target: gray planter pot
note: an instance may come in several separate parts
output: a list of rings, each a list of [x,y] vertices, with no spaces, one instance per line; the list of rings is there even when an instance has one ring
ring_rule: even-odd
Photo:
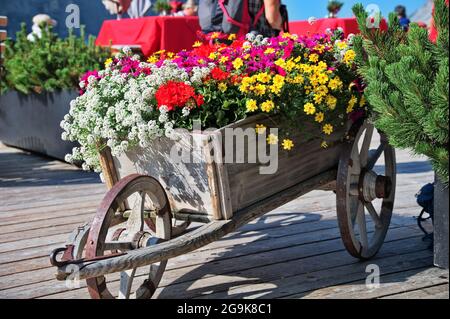
[[[449,189],[443,185],[439,178],[436,179],[434,194],[434,264],[438,267],[446,269],[449,269]]]
[[[77,144],[68,142],[61,140],[62,129],[60,123],[69,111],[70,105],[70,101],[78,95],[76,91],[62,91],[51,93],[34,94],[24,95],[14,91],[10,91],[5,94],[0,96],[0,140],[5,144],[38,153],[58,159],[63,160],[66,154],[71,153],[72,148]]]

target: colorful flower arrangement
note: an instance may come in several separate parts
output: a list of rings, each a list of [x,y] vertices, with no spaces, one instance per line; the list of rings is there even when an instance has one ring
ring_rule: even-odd
[[[336,130],[346,124],[349,118],[355,119],[365,114],[365,103],[362,86],[358,79],[354,63],[355,53],[352,48],[352,37],[345,39],[340,31],[311,37],[301,37],[285,33],[275,38],[266,38],[250,34],[244,39],[236,39],[235,35],[226,35],[215,33],[194,44],[192,50],[175,53],[160,51],[149,57],[146,62],[142,62],[127,49],[112,59],[106,61],[104,70],[90,72],[80,81],[81,95],[71,103],[71,110],[60,125],[64,128],[63,139],[79,141],[81,147],[73,150],[73,154],[66,156],[68,161],[84,161],[83,168],[99,170],[98,150],[108,145],[114,155],[118,155],[136,146],[147,147],[154,139],[162,137],[174,138],[176,128],[192,129],[194,121],[200,120],[203,128],[222,127],[255,114],[277,115],[290,124],[291,130],[301,130],[305,123],[312,123],[319,129],[323,147],[327,147],[327,141]],[[288,129],[278,136],[271,134],[267,137],[268,144],[279,144],[286,152],[295,149],[294,142],[289,137],[290,133]],[[255,132],[265,133],[268,129],[259,123]]]

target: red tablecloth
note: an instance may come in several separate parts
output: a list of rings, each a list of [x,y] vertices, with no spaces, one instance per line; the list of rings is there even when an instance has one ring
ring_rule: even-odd
[[[178,52],[182,50],[191,48],[197,38],[196,34],[200,29],[197,17],[146,17],[135,19],[109,20],[104,21],[96,41],[96,45],[109,46],[110,42],[114,45],[140,45],[143,54],[147,56],[154,52],[161,50],[165,50],[173,52]]]
[[[357,21],[355,18],[324,18],[316,20],[312,25],[307,21],[298,21],[290,23],[290,33],[300,35],[300,36],[318,34],[323,34],[328,28],[332,29],[336,29],[340,26],[344,31],[345,35],[354,34],[359,33],[359,29]],[[383,30],[387,29],[387,24],[385,20],[383,20],[380,25]]]
[[[161,50],[165,50],[173,52],[178,52],[184,49],[190,49],[197,38],[197,33],[200,29],[199,23],[197,17],[146,17],[137,19],[108,20],[104,21],[95,44],[104,46],[115,45],[140,45],[143,53],[147,56],[154,52]],[[323,19],[319,19],[312,25],[307,21],[298,21],[290,23],[290,31],[292,34],[305,35],[310,35],[318,33],[324,33],[327,28],[334,29],[342,27],[346,35],[353,33],[359,33],[356,19],[352,18],[327,18]],[[381,26],[384,30],[388,27],[384,19]]]

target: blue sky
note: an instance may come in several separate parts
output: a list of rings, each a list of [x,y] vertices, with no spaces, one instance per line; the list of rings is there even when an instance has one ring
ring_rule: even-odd
[[[289,11],[290,21],[301,20],[305,20],[312,16],[319,18],[325,17],[327,13],[326,9],[328,0],[315,0],[311,1],[305,0],[283,0],[283,3],[287,5]],[[371,0],[367,1],[361,0],[345,0],[342,10],[339,15],[341,17],[350,17],[353,15],[351,9],[354,4],[360,2],[364,4],[365,6],[369,4],[377,4],[380,8],[384,16],[387,16],[389,12],[393,11],[396,5],[401,4],[405,5],[408,10],[408,14],[412,14],[417,9],[421,7],[425,2],[425,0],[385,0]]]

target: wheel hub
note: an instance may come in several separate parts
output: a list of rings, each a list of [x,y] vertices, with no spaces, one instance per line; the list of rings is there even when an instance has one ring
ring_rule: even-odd
[[[388,177],[381,175],[376,174],[373,170],[362,172],[360,181],[359,190],[359,194],[361,199],[369,203],[376,199],[384,199],[389,198],[392,191],[392,180]]]

